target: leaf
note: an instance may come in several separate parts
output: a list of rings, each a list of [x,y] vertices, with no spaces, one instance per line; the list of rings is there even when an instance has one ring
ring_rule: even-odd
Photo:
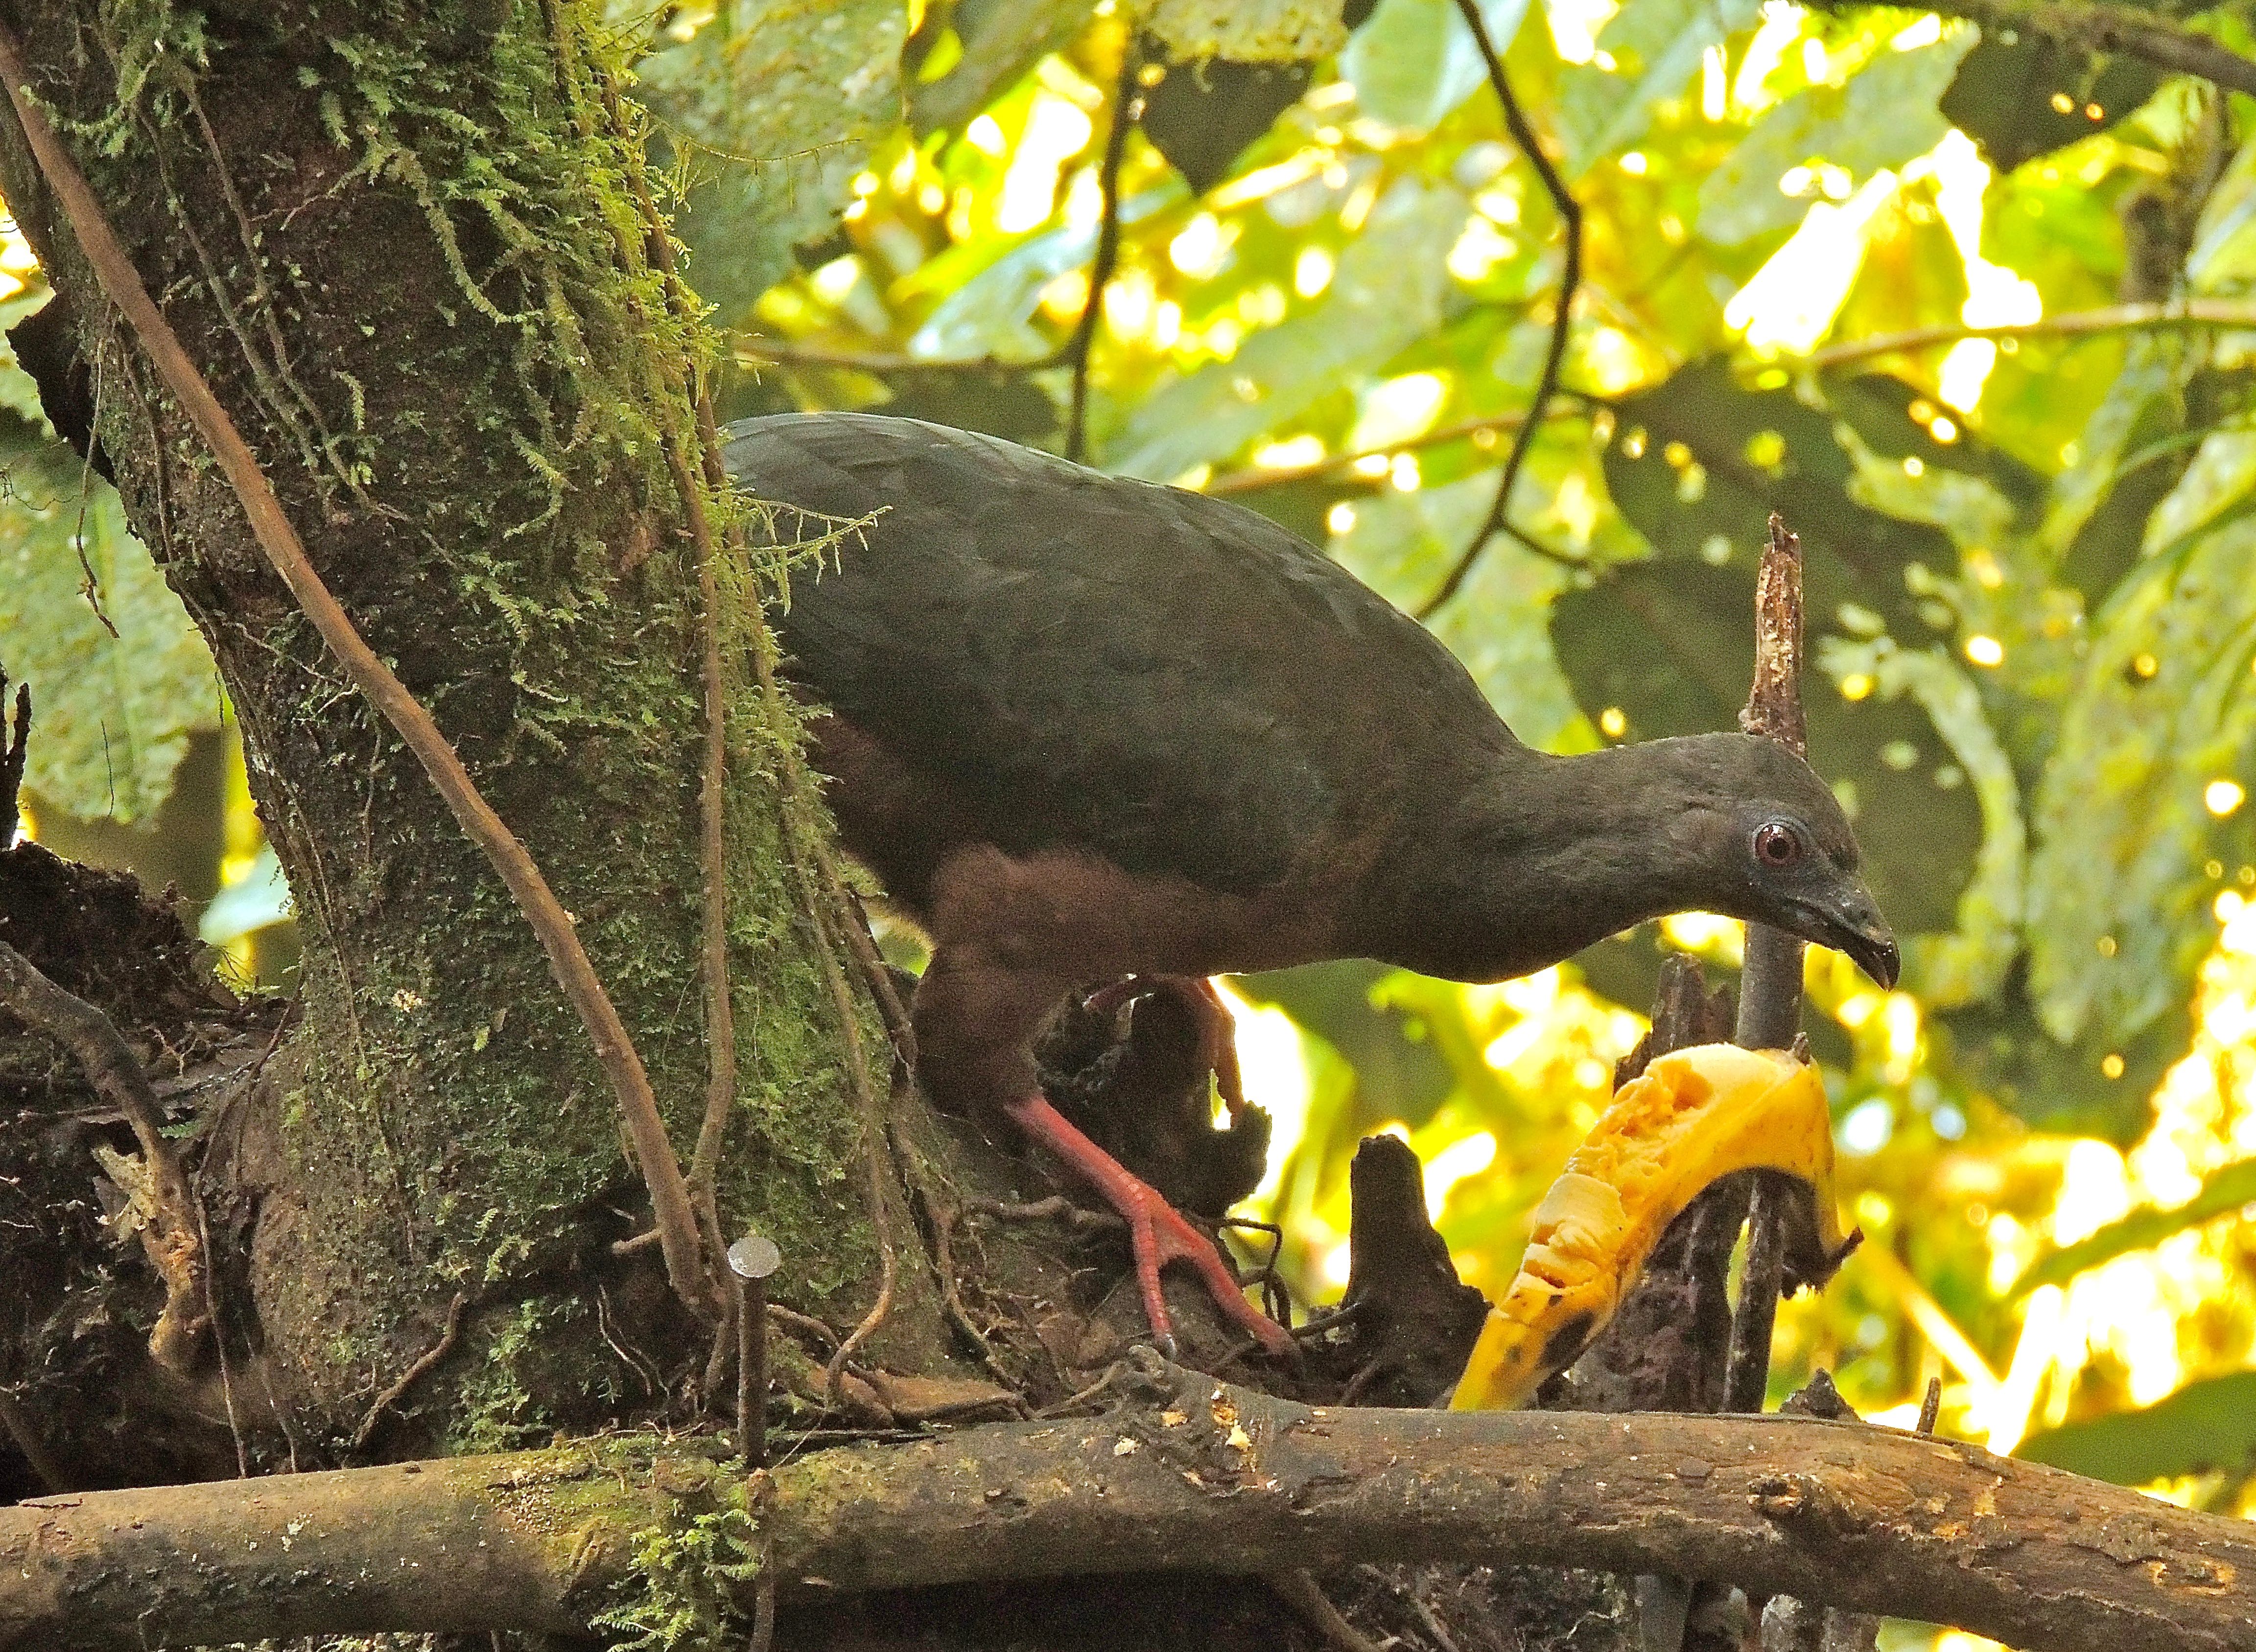
[[[1026,325],[1044,287],[1060,274],[1085,266],[1094,256],[1097,230],[1094,224],[1082,227],[1065,225],[1032,235],[996,258],[944,298],[908,341],[911,355],[934,360],[958,360],[1005,353],[1039,354],[1047,347]],[[1181,201],[1187,193],[1180,181],[1173,180],[1124,200],[1118,214],[1124,228],[1131,228]]]
[[[1821,667],[1837,685],[1858,673],[1869,678],[1884,701],[1907,696],[1916,701],[1947,744],[1979,807],[1982,835],[1972,871],[1959,896],[1949,933],[1910,934],[1905,941],[1904,986],[1931,1009],[1946,1009],[1988,999],[2002,986],[2020,949],[2027,855],[2026,829],[2014,770],[1984,710],[1976,685],[1947,652],[1938,648],[1916,652],[1897,648],[1885,639],[1859,644],[1828,638],[1821,650]]]
[[[1341,1128],[1357,1134],[1374,1121],[1388,1119],[1423,1121],[1449,1093],[1454,1081],[1448,1064],[1428,1042],[1414,1042],[1404,1036],[1401,1015],[1372,1003],[1373,987],[1393,974],[1387,967],[1364,960],[1348,960],[1234,978],[1249,1000],[1280,1006],[1299,1027],[1326,1040],[1352,1067],[1354,1101]]]
[[[2242,1371],[2188,1383],[2165,1399],[2145,1409],[2093,1417],[2029,1436],[2014,1452],[2016,1457],[2118,1484],[2133,1486],[2218,1469],[2238,1473],[2256,1459],[2256,1371]]]
[[[18,458],[9,465],[5,497],[0,497],[0,664],[33,692],[35,731],[29,743],[26,784],[42,801],[82,819],[111,818],[123,825],[152,815],[168,795],[191,734],[218,727],[221,689],[206,645],[143,546],[128,532],[115,490],[87,475],[52,442],[43,460]],[[87,579],[75,540],[81,542],[102,611],[118,632],[113,637],[81,591]]]
[[[223,886],[206,908],[198,924],[199,938],[210,945],[222,946],[292,917],[294,908],[274,849],[271,844],[264,846],[251,865],[233,881]]]
[[[1943,469],[1978,480],[1994,490],[2018,518],[2033,513],[2046,498],[2049,481],[2045,475],[1972,432],[1963,432],[1951,443],[1936,442],[1928,425],[1911,417],[1911,404],[1931,397],[1921,387],[1885,373],[1862,373],[1851,377],[1829,379],[1823,387],[1827,405],[1838,413],[1874,454],[1897,463],[1915,457],[1927,470]]]
[[[1267,132],[1280,114],[1300,100],[1310,82],[1311,67],[1301,62],[1241,62],[1221,57],[1189,61],[1161,62],[1160,78],[1146,91],[1139,124],[1146,137],[1181,172],[1193,194],[1203,194],[1227,176],[1239,154]]]
[[[1202,194],[1226,176],[1240,152],[1267,131],[1279,115],[1306,91],[1315,61],[1335,55],[1346,39],[1340,0],[1148,0],[1138,10],[1143,55],[1158,73],[1154,80],[1147,69],[1141,124],[1146,137],[1183,174],[1194,194]]]
[[[1499,542],[1477,564],[1462,596],[1437,615],[1433,629],[1467,667],[1498,714],[1524,742],[1553,750],[1582,720],[1573,693],[1559,668],[1546,622],[1552,598],[1568,583],[1567,571]],[[1442,487],[1381,494],[1357,505],[1353,526],[1330,541],[1331,556],[1399,607],[1409,608],[1435,588],[1488,510],[1497,483],[1492,475],[1482,474]]]
[[[700,183],[691,190],[675,226],[690,250],[692,278],[699,294],[730,323],[790,268],[792,249],[828,228],[847,199],[847,186],[878,139],[899,126],[902,107],[899,69],[906,19],[898,0],[737,0],[680,42],[667,32],[638,67],[638,93]]]
[[[2078,435],[2076,460],[2056,477],[2040,541],[2056,559],[2055,578],[2082,593],[2088,608],[2097,608],[2136,563],[2148,519],[2183,478],[2207,430],[2243,403],[2250,377],[2245,372],[2219,373],[2182,350],[2175,341],[2141,336],[2131,341],[2121,369]]]
[[[2036,799],[2029,902],[2030,996],[2044,1023],[2060,1041],[2128,1039],[2182,1002],[2210,943],[2203,864],[2225,826],[2208,814],[2203,790],[2214,777],[2245,770],[2255,728],[2256,583],[2247,573],[2256,552],[2256,517],[2237,512],[2220,478],[2189,475],[2177,494],[2199,493],[2201,503],[2186,507],[2224,520],[2163,554],[2148,556],[2097,617]],[[2238,464],[2244,498],[2256,484],[2256,456],[2239,436],[2222,432],[2210,440]]]
[[[1381,197],[1363,232],[1342,254],[1335,279],[1321,302],[1247,339],[1231,360],[1212,362],[1153,393],[1135,409],[1105,459],[1106,467],[1119,474],[1163,481],[1233,453],[1258,434],[1280,427],[1342,383],[1378,368],[1440,325],[1450,280],[1444,260],[1465,221],[1468,203],[1452,188],[1405,179]]]
[[[1068,45],[1093,11],[1092,0],[955,0],[954,5],[928,8],[924,22],[903,49],[903,66],[908,69],[908,118],[913,131],[920,138],[939,129],[959,129],[1044,56]],[[951,34],[955,43],[953,62],[929,81],[919,71],[925,63],[940,63],[938,42]]]
[[[1925,153],[1944,137],[1949,126],[1935,102],[1974,38],[1964,30],[1935,44],[1904,52],[1885,50],[1842,87],[1815,86],[1788,98],[1769,111],[1701,185],[1697,229],[1702,237],[1719,245],[1737,245],[1760,235],[1789,228],[1803,217],[1808,202],[1782,193],[1778,183],[1789,168],[1822,158],[1861,179]]]
[[[1999,991],[1985,1002],[1936,1012],[1934,1024],[1945,1035],[1938,1050],[1938,1064],[1960,1074],[2034,1129],[2094,1136],[2128,1148],[2152,1121],[2148,1098],[2171,1066],[2183,1057],[2191,1034],[2191,1018],[2182,1002],[2131,1038],[2111,1039],[2090,1032],[2065,1044],[2055,1038],[2039,1016],[2027,994],[2027,957],[2025,951]]]
[[[1752,26],[1759,11],[1753,0],[1632,0],[1608,22],[1596,43],[1616,60],[1618,71],[1610,73],[1590,64],[1562,67],[1557,126],[1566,144],[1569,173],[1579,174],[1597,160],[1635,144],[1652,127],[1656,102],[1681,95],[1710,48],[1722,44],[1730,33]]]
[[[1339,74],[1355,88],[1358,111],[1406,132],[1429,132],[1484,83],[1485,71],[1475,40],[1452,0],[1381,0],[1369,19],[1356,32],[1339,55]],[[1482,0],[1482,16],[1492,42],[1501,53],[1518,33],[1526,11],[1527,0]]]
[[[1836,437],[1833,418],[1785,391],[1742,389],[1727,364],[1713,360],[1688,364],[1660,385],[1623,400],[1617,412],[1618,436],[1604,455],[1608,489],[1628,519],[1664,557],[1731,567],[1751,586],[1766,516],[1776,510],[1803,538],[1808,608],[1813,629],[1862,626],[1856,615],[1876,615],[1908,644],[1949,622],[1930,625],[1906,582],[1956,566],[1956,548],[1941,531],[1873,510],[1849,497],[1858,466]]]
[[[2152,1248],[2177,1233],[2256,1203],[2256,1159],[2245,1159],[2225,1166],[2210,1176],[2191,1199],[2173,1207],[2145,1206],[2101,1227],[2082,1240],[2039,1256],[2013,1283],[2011,1295],[2018,1298],[2044,1285],[2064,1285],[2081,1274],[2126,1255]]]
[[[1939,100],[1941,114],[1974,139],[1991,165],[2001,172],[2012,172],[2027,161],[2112,126],[2143,105],[2161,83],[2164,71],[2127,56],[2099,56],[2034,33],[2017,38],[1986,36],[1965,55]],[[2063,97],[2069,107],[2062,111],[2053,100]],[[2088,112],[2096,106],[2101,112],[2096,119]]]

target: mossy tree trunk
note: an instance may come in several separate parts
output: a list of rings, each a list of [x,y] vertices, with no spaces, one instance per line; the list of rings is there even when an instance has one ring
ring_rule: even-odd
[[[695,435],[682,384],[701,343],[652,270],[636,193],[641,147],[612,94],[597,10],[563,0],[461,0],[452,5],[11,7],[40,96],[86,169],[144,280],[264,463],[323,579],[457,747],[483,790],[544,867],[635,1036],[685,1161],[701,1107],[707,1062],[700,957],[701,609],[695,565],[662,444]],[[253,543],[236,501],[97,288],[10,121],[0,145],[0,185],[69,310],[128,514],[209,640],[243,734],[254,795],[295,894],[306,949],[300,1016],[250,1105],[207,1160],[232,1186],[241,1306],[231,1334],[316,1432],[339,1432],[437,1335],[457,1294],[471,1301],[465,1358],[419,1397],[437,1421],[412,1443],[500,1445],[619,1415],[661,1366],[684,1369],[703,1337],[666,1292],[652,1252],[623,1261],[609,1247],[649,1223],[610,1092],[525,920],[395,735],[346,683]],[[731,965],[742,1058],[721,1205],[728,1227],[756,1223],[783,1246],[782,1298],[850,1322],[874,1290],[875,1255],[841,1036],[779,840],[779,771],[794,737],[748,688],[733,696],[727,843]],[[722,635],[739,676],[758,620],[744,570],[736,570]]]

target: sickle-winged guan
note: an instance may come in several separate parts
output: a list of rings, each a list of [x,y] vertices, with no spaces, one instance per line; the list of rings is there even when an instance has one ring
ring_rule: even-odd
[[[1209,1240],[1058,1113],[1040,1092],[1027,1040],[1068,991],[1132,976],[1194,977],[1361,956],[1464,981],[1496,981],[1543,967],[1645,918],[1696,909],[1765,923],[1846,952],[1884,985],[1896,979],[1897,946],[1858,872],[1858,847],[1831,792],[1803,763],[1768,740],[1718,733],[1555,758],[1522,746],[1440,642],[1303,541],[1249,510],[1197,494],[1112,477],[1000,439],[906,419],[844,413],[765,417],[731,426],[725,460],[734,483],[753,497],[871,524],[846,538],[831,567],[801,573],[776,614],[789,677],[817,705],[813,752],[844,842],[934,945],[912,1008],[922,1080],[943,1106],[1000,1107],[1127,1218],[1144,1306],[1156,1334],[1168,1334],[1159,1267],[1190,1260],[1230,1317],[1277,1349],[1284,1333],[1250,1306]]]

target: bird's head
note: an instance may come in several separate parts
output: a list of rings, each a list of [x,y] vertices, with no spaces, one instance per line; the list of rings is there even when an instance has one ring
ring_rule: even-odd
[[[1656,742],[1635,749],[1667,780],[1657,790],[1669,801],[1661,826],[1690,875],[1687,893],[1699,895],[1711,910],[1746,921],[1761,923],[1846,953],[1882,988],[1893,988],[1901,965],[1898,944],[1860,873],[1861,854],[1849,821],[1832,792],[1808,764],[1773,741],[1741,735],[1717,735]]]

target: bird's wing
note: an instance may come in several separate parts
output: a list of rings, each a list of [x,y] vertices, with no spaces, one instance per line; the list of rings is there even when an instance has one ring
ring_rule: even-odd
[[[1192,493],[1113,478],[1002,440],[913,421],[863,415],[788,415],[733,425],[726,459],[737,485],[753,496],[848,518],[883,512],[821,573],[799,573],[778,624],[797,680],[904,762],[948,780],[978,809],[990,840],[1013,854],[1062,846],[1093,850],[1133,873],[1177,873],[1213,889],[1242,893],[1276,883],[1297,860],[1403,807],[1408,788],[1436,786],[1511,738],[1460,664],[1426,632],[1300,539],[1251,510]]]

